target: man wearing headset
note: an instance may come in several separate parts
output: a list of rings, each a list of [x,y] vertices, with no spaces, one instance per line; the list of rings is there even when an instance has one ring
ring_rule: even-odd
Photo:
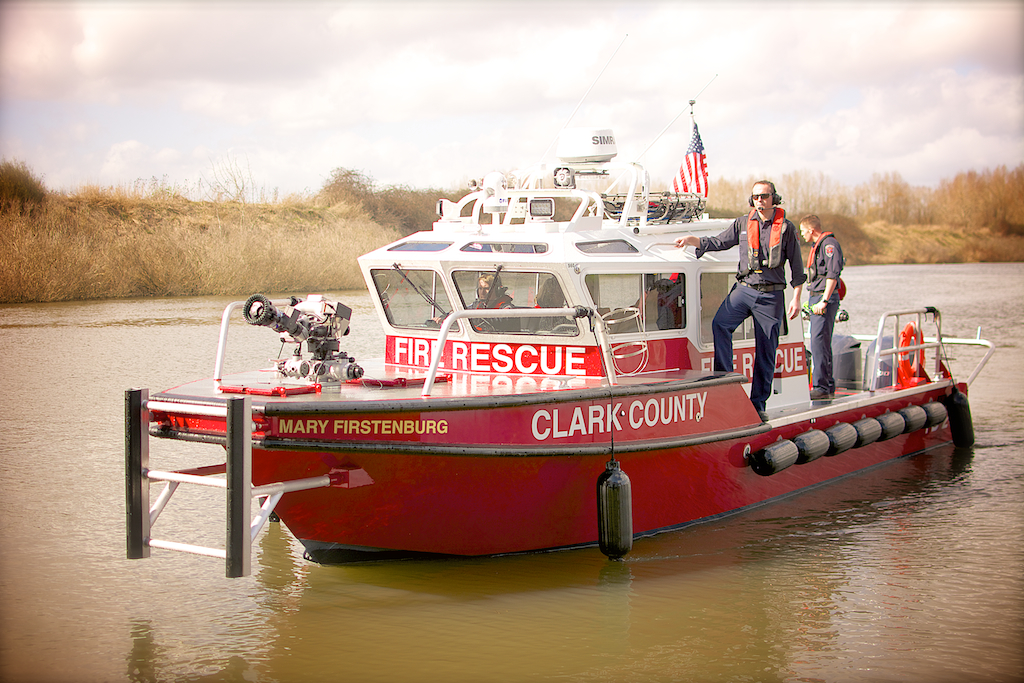
[[[832,337],[841,296],[839,287],[840,277],[845,261],[841,247],[833,233],[823,231],[819,217],[813,214],[809,214],[800,219],[800,234],[811,247],[806,266],[808,281],[807,287],[810,301],[810,343],[813,362],[811,400],[828,400],[833,398],[835,393],[835,380],[833,374]]]
[[[794,224],[785,217],[785,211],[777,205],[783,201],[770,181],[762,180],[754,183],[749,203],[753,209],[748,215],[737,218],[731,226],[715,237],[684,236],[675,240],[676,247],[695,246],[697,259],[709,251],[721,251],[740,245],[737,281],[720,306],[712,322],[714,342],[714,370],[730,372],[734,370],[732,334],[747,318],[753,316],[755,335],[755,357],[752,375],[750,399],[762,420],[767,422],[766,403],[771,394],[780,331],[786,311],[784,290],[786,286],[784,265],[789,263],[794,294],[788,309],[788,317],[792,319],[799,315],[802,287],[806,279]]]

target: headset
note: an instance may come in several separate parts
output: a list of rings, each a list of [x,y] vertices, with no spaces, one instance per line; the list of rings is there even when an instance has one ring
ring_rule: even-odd
[[[761,180],[754,183],[753,185],[757,185],[759,184],[771,186],[772,196],[772,205],[775,206],[780,205],[783,201],[781,196],[777,192],[773,182],[765,180]],[[754,207],[753,195],[748,197],[748,202],[751,207]]]

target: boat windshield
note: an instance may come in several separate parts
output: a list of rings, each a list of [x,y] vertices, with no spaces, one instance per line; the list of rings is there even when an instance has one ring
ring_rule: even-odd
[[[499,270],[466,270],[453,272],[453,279],[464,308],[469,309],[560,308],[568,306],[562,288],[555,274],[543,272],[511,272]],[[580,334],[579,327],[573,318],[563,316],[520,318],[514,316],[506,319],[470,319],[474,329],[484,333],[540,334],[566,336],[576,336]]]
[[[441,323],[452,308],[440,275],[433,270],[425,269],[403,269],[397,266],[390,269],[373,269],[371,272],[374,285],[389,323],[395,327],[423,329],[438,329]]]

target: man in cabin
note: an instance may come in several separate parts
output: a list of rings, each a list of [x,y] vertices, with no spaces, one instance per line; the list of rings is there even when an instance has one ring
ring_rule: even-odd
[[[752,209],[748,215],[737,218],[731,226],[715,237],[698,237],[689,235],[674,240],[677,247],[695,246],[697,259],[709,251],[723,251],[739,245],[737,282],[721,304],[712,322],[714,345],[714,371],[733,372],[733,332],[749,317],[753,317],[755,336],[755,357],[752,374],[750,399],[762,420],[767,422],[766,403],[771,394],[780,332],[786,311],[784,290],[786,286],[784,265],[789,263],[794,294],[788,310],[789,319],[799,315],[802,286],[806,279],[795,227],[779,206],[782,200],[773,183],[762,179],[754,184],[749,202]]]
[[[806,215],[800,221],[800,232],[805,242],[812,245],[806,264],[810,312],[810,335],[811,353],[813,362],[811,400],[828,400],[834,398],[835,382],[833,374],[832,339],[836,316],[840,302],[840,276],[844,263],[843,253],[838,241],[832,233],[822,231],[820,219],[815,215]]]
[[[513,307],[513,300],[507,293],[507,289],[500,285],[500,280],[496,279],[494,274],[485,274],[480,277],[477,284],[476,300],[466,308],[473,309],[504,309]]]

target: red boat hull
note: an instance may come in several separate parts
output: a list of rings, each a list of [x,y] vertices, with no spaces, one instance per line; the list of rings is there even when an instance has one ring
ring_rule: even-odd
[[[662,423],[668,393],[640,393],[620,398],[513,406],[505,404],[483,409],[448,410],[442,418],[428,412],[404,413],[399,406],[388,416],[338,413],[303,418],[310,430],[327,420],[337,420],[342,435],[315,434],[303,441],[273,436],[283,425],[293,430],[299,418],[271,417],[267,448],[254,448],[252,471],[255,485],[343,471],[355,472],[346,486],[307,490],[284,495],[276,510],[291,532],[313,552],[335,549],[387,550],[465,555],[487,555],[568,547],[598,543],[597,481],[613,453],[631,482],[633,535],[643,536],[753,506],[901,457],[950,442],[948,422],[791,466],[768,477],[756,474],[749,455],[780,439],[790,439],[799,434],[938,400],[951,390],[945,387],[833,412],[779,426],[759,425],[738,383],[708,387],[703,419]],[[616,406],[622,423],[639,429],[612,429],[607,415],[590,406]],[[433,435],[416,426],[444,418],[447,432]],[[365,419],[380,441],[346,439],[362,436]],[[569,412],[584,416],[574,429]]]

